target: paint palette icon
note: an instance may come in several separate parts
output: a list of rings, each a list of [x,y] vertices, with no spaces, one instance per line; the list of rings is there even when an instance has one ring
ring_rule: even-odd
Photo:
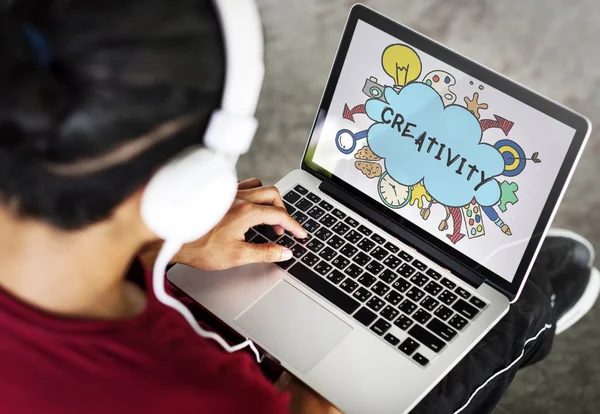
[[[479,204],[473,199],[470,204],[466,205],[461,209],[465,223],[466,227],[466,232],[469,239],[476,238],[485,235],[485,230],[482,218],[482,210]]]

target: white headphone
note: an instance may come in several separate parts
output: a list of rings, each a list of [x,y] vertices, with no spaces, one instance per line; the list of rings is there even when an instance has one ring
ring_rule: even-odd
[[[225,46],[226,69],[224,91],[220,109],[214,110],[204,135],[204,146],[191,149],[180,155],[159,170],[151,179],[144,191],[141,202],[141,216],[145,223],[156,235],[165,241],[153,268],[153,289],[158,300],[179,312],[199,335],[215,340],[229,353],[250,345],[260,363],[261,356],[250,340],[231,348],[222,338],[214,333],[205,331],[198,325],[190,311],[182,304],[164,291],[164,274],[169,261],[180,249],[182,245],[201,238],[222,219],[235,199],[237,191],[237,178],[235,165],[239,156],[247,152],[254,137],[258,124],[254,116],[264,76],[263,49],[263,38],[259,13],[253,0],[213,0],[221,25]]]

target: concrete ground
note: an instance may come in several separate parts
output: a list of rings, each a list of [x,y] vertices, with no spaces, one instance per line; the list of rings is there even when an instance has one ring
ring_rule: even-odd
[[[572,229],[587,237],[597,246],[600,242],[600,194],[597,182],[600,170],[597,158],[600,154],[600,100],[595,92],[600,91],[600,73],[596,70],[600,62],[600,2],[591,0],[560,1],[556,0],[369,0],[366,4],[480,62],[588,116],[597,130],[593,133],[553,225]],[[273,183],[291,169],[298,166],[315,113],[352,0],[258,0],[266,35],[266,77],[258,115],[261,125],[253,150],[240,161],[240,176],[259,176],[265,183]],[[520,373],[495,413],[597,413],[600,409],[600,330],[597,321],[600,316],[600,306],[596,306],[580,323],[556,339],[554,350],[546,360]]]

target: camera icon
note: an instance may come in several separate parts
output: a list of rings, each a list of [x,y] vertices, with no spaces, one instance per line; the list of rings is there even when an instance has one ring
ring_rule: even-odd
[[[384,86],[378,84],[376,77],[371,77],[365,80],[365,84],[362,91],[370,98],[378,99],[385,102],[384,93]]]

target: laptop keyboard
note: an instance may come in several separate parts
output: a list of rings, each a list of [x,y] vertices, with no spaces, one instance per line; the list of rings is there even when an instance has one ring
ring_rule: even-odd
[[[470,322],[487,306],[485,302],[398,247],[360,223],[360,219],[348,215],[300,185],[282,196],[288,213],[303,226],[309,235],[306,239],[299,240],[288,234],[278,236],[270,226],[259,226],[246,233],[246,241],[257,244],[275,242],[291,249],[294,257],[277,265],[363,325],[373,334],[381,338],[396,349],[399,353],[408,357],[421,366],[428,366],[431,357],[443,351],[447,344],[467,329]],[[405,333],[401,335],[391,333],[393,325]]]

